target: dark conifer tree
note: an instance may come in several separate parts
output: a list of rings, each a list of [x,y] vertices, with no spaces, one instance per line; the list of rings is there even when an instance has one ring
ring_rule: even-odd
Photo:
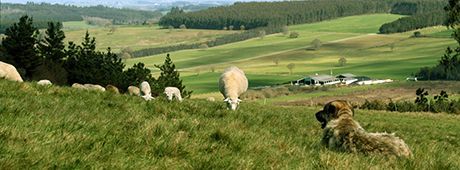
[[[2,45],[6,52],[11,58],[6,60],[11,62],[18,70],[23,78],[30,79],[35,70],[42,62],[41,58],[37,54],[35,47],[36,42],[37,43],[36,35],[37,29],[33,25],[33,19],[25,15],[20,18],[18,23],[14,23],[11,27],[7,28],[5,33],[6,37],[2,39]]]
[[[40,56],[42,56],[45,60],[54,62],[55,63],[61,63],[63,59],[65,56],[64,48],[65,48],[64,42],[65,36],[64,32],[62,30],[62,24],[59,22],[54,23],[49,21],[48,26],[48,27],[45,33],[46,33],[45,37],[38,45],[38,49]]]
[[[181,92],[182,97],[187,98],[191,95],[192,91],[186,91],[181,79],[180,80],[180,75],[178,71],[176,70],[175,65],[172,61],[169,54],[167,54],[166,58],[163,65],[155,65],[161,72],[160,76],[158,78],[154,87],[154,91],[159,94],[163,91],[165,87],[177,87]]]

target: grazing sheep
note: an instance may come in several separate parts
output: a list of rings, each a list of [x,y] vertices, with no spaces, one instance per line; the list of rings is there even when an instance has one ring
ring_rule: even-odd
[[[224,97],[224,101],[227,102],[227,107],[231,109],[232,110],[236,110],[238,106],[241,101],[238,97],[247,90],[248,86],[248,81],[246,77],[244,72],[238,68],[234,66],[224,69],[224,73],[220,76],[219,83],[219,89],[221,93]]]
[[[213,97],[209,97],[205,100],[212,102],[216,101],[215,100],[215,98]]]
[[[51,86],[52,84],[50,80],[43,79],[45,80],[41,80],[37,82],[38,85],[47,86]]]
[[[99,85],[89,84],[84,84],[85,88],[89,90],[98,90],[103,92],[107,90],[103,87]]]
[[[112,85],[111,86],[110,84],[106,86],[106,90],[109,92],[116,94],[119,94],[119,90],[116,86]]]
[[[87,88],[83,85],[78,83],[73,83],[71,87],[74,88],[81,89],[85,89]]]
[[[84,85],[78,83],[74,83],[73,85],[72,83],[72,88],[82,89],[89,90],[96,90],[104,92],[105,90],[105,88],[99,85],[88,84],[84,84]]]
[[[23,82],[23,80],[17,70],[13,65],[0,61],[0,78],[3,78],[7,80],[15,81],[19,82]]]
[[[173,100],[173,96],[180,101],[184,100],[182,99],[180,90],[176,87],[166,87],[164,91],[164,92],[166,95],[168,99],[168,100],[172,101]]]
[[[356,153],[372,154],[393,155],[403,157],[411,157],[412,153],[407,144],[401,139],[393,134],[383,133],[369,133],[362,128],[357,121],[353,119],[354,113],[353,108],[349,102],[342,100],[336,100],[326,104],[323,109],[315,114],[316,118],[321,124],[321,128],[324,129],[321,143],[328,148],[335,150]]]
[[[140,96],[140,89],[138,87],[134,86],[129,86],[127,90],[128,90],[129,95]]]
[[[140,86],[140,88],[143,94],[141,97],[148,101],[154,99],[152,96],[151,92],[151,88],[148,82],[147,81],[143,81]]]

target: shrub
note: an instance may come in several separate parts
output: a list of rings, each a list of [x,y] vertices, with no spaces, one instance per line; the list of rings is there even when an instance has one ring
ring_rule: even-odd
[[[322,44],[322,42],[318,39],[314,39],[311,43],[312,48],[315,50],[319,50],[321,48]]]
[[[375,110],[385,110],[387,109],[387,105],[384,102],[376,100],[370,101],[366,99],[364,103],[360,107],[360,109]]]
[[[292,32],[289,34],[289,38],[298,38],[299,37],[299,33],[297,32]]]

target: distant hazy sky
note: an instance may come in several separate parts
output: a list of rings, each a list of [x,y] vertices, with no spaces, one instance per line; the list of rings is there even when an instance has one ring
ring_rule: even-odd
[[[114,0],[112,1],[129,2],[141,1],[156,2],[170,2],[179,1],[198,2],[208,2],[212,1],[216,2],[217,1],[224,2],[249,1],[274,1],[272,0]],[[87,0],[1,0],[1,2],[10,3],[21,3],[32,2],[36,2],[59,3],[63,3],[74,2],[72,3],[79,2],[87,2]]]

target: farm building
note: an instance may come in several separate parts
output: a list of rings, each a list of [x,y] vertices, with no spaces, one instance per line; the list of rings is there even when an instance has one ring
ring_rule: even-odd
[[[291,82],[291,84],[298,85],[309,85],[313,86],[326,85],[331,85],[340,83],[340,80],[333,76],[327,75],[313,75],[315,76],[310,76],[297,80]]]
[[[335,77],[338,78],[342,84],[344,84],[348,85],[359,80],[356,78],[357,76],[353,74],[349,73],[346,73],[338,75]]]

